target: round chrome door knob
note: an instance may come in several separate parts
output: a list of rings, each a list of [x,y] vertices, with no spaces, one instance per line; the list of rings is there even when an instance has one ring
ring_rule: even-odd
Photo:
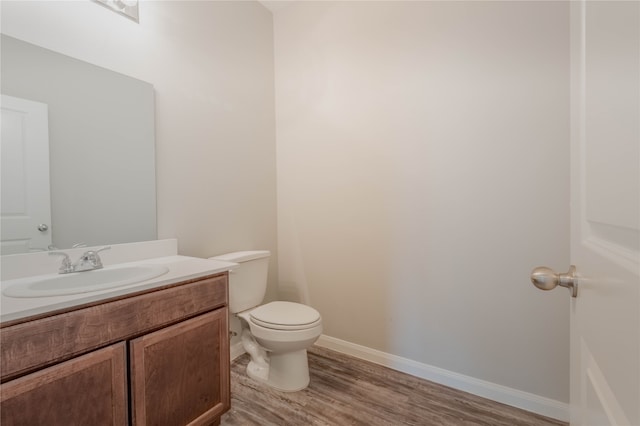
[[[48,225],[44,224],[39,224],[37,228],[40,232],[44,232],[48,230]]]
[[[558,274],[548,267],[538,267],[533,270],[531,274],[531,282],[538,288],[542,290],[551,290],[559,285],[567,288],[570,292],[572,297],[577,297],[577,289],[578,287],[577,278],[575,274],[576,268],[572,265],[567,273]]]

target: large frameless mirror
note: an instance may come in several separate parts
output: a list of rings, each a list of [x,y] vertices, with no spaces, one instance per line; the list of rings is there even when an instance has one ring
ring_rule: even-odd
[[[67,248],[79,244],[94,245],[156,240],[155,144],[154,139],[154,90],[151,84],[6,36],[2,34],[1,69],[2,114],[2,255],[54,248]]]

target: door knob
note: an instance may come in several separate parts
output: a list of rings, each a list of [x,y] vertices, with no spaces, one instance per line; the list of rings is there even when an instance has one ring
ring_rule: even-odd
[[[566,273],[557,274],[551,269],[547,267],[538,267],[533,270],[531,274],[531,282],[538,288],[542,290],[551,290],[559,285],[567,288],[570,292],[572,297],[577,297],[578,286],[577,277],[575,274],[576,269],[575,266],[571,265],[568,272]]]
[[[40,232],[44,232],[48,230],[48,226],[45,224],[39,224],[37,228]]]

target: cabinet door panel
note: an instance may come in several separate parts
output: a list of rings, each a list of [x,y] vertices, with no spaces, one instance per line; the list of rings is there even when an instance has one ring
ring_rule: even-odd
[[[125,366],[125,343],[119,343],[70,360],[0,385],[0,413],[2,426],[18,425],[31,426],[44,425],[48,426],[123,425],[127,424],[127,404]]]
[[[130,341],[133,425],[154,425],[173,426],[210,424],[229,408],[229,354],[227,309],[223,308],[146,335]]]

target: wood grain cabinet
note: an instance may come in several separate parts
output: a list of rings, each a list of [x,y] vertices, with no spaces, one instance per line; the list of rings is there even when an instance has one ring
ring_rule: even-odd
[[[124,343],[118,343],[14,380],[2,385],[0,417],[2,426],[35,425],[122,425],[127,423],[127,403],[125,358],[126,354]]]
[[[130,342],[133,415],[133,425],[191,425],[210,424],[220,417],[229,405],[229,381],[227,381],[229,360],[228,350],[222,350],[228,340],[226,308],[218,310],[135,339]]]
[[[215,425],[230,406],[227,290],[228,274],[224,273],[105,301],[46,316],[0,325],[1,380],[0,391],[0,420],[2,425],[48,426],[143,425],[175,426]]]

